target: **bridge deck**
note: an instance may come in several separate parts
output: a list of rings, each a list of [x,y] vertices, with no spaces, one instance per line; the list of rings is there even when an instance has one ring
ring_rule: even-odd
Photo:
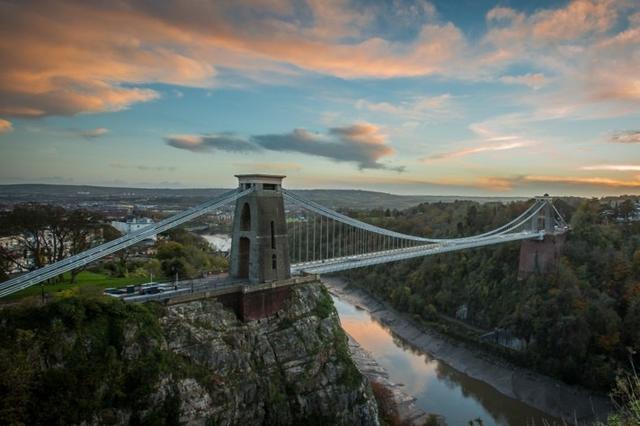
[[[171,305],[209,298],[213,298],[233,293],[241,293],[245,294],[303,284],[319,280],[317,275],[306,275],[304,276],[298,276],[288,279],[259,284],[251,284],[246,280],[240,280],[231,278],[223,280],[205,280],[183,281],[178,284],[178,289],[154,294],[126,296],[119,297],[126,302],[144,302],[153,301]]]
[[[528,239],[543,238],[546,233],[543,231],[527,231],[523,232],[510,234],[504,234],[488,238],[448,244],[430,244],[419,246],[361,254],[318,261],[299,263],[291,265],[291,269],[292,273],[299,273],[303,272],[316,274],[336,272],[356,268],[375,265],[389,262],[442,253],[508,242]]]

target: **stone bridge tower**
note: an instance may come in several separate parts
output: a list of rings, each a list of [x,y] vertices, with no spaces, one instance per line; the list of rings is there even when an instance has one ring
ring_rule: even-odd
[[[556,232],[554,225],[554,219],[552,211],[552,198],[546,194],[541,197],[536,197],[537,200],[545,203],[539,214],[534,217],[531,222],[531,230],[535,232],[544,230],[545,234],[543,238],[538,240],[522,240],[521,245],[519,259],[518,279],[525,279],[531,275],[536,274],[548,274],[556,271],[561,257],[566,238],[565,232]]]
[[[290,278],[290,265],[288,245],[288,241],[283,198],[281,190],[282,180],[285,176],[275,175],[249,174],[245,175],[237,175],[241,191],[253,187],[254,191],[240,198],[236,202],[232,239],[230,275],[234,277],[247,279],[251,283],[263,283]]]

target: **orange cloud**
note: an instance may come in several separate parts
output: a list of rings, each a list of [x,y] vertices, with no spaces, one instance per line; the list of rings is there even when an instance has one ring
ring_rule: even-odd
[[[333,184],[343,185],[346,183],[352,184],[379,185],[406,185],[415,187],[426,186],[449,187],[456,188],[479,189],[487,190],[495,192],[502,192],[511,190],[517,180],[510,178],[487,176],[479,176],[465,179],[459,178],[437,178],[431,179],[399,175],[397,176],[380,176],[363,175],[359,176],[351,176],[345,181],[332,181]],[[316,180],[322,179],[326,180],[326,178],[317,178]]]
[[[640,175],[628,180],[597,177],[575,177],[553,176],[527,176],[522,179],[527,182],[546,183],[567,184],[571,185],[613,188],[621,188],[640,189]]]
[[[0,134],[4,133],[8,133],[14,130],[11,122],[7,120],[1,119],[0,120]]]
[[[167,0],[159,8],[156,3],[127,1],[93,3],[63,0],[54,3],[38,0],[27,2],[0,2],[0,55],[4,63],[0,70],[0,115],[34,117],[56,114],[68,115],[84,112],[117,111],[135,103],[156,100],[161,94],[141,86],[151,82],[197,87],[212,87],[224,80],[219,70],[230,70],[257,81],[274,80],[306,71],[323,73],[344,78],[391,78],[439,74],[476,80],[497,78],[501,68],[512,63],[531,61],[539,67],[549,67],[572,80],[579,79],[590,100],[640,100],[640,84],[637,77],[638,55],[632,54],[637,43],[633,28],[605,40],[624,8],[624,2],[575,0],[563,8],[544,10],[528,15],[503,7],[494,9],[487,14],[489,32],[479,43],[470,43],[454,24],[437,21],[434,7],[429,4],[383,8],[383,2],[356,11],[345,1],[310,0],[304,7],[292,0],[280,0],[231,2],[188,0]],[[382,18],[405,25],[414,15],[420,18],[410,22],[417,35],[409,41],[377,35],[375,26]],[[540,72],[527,75],[502,77],[502,82],[540,87],[545,81]],[[597,48],[577,38],[592,37],[612,45],[605,52],[608,56],[599,63]],[[637,25],[638,19],[632,18],[629,25]],[[368,105],[373,108],[388,108],[384,105]],[[577,64],[566,62],[582,57]]]
[[[362,37],[360,31],[372,20],[371,16],[348,9],[344,2],[310,2],[314,20],[312,26],[297,22],[294,4],[288,1],[251,2],[232,2],[168,1],[160,8],[136,2],[93,3],[64,0],[54,4],[39,2],[0,3],[0,54],[4,60],[0,72],[0,114],[33,117],[54,114],[68,115],[83,112],[116,111],[134,103],[155,100],[160,94],[134,85],[155,82],[200,87],[213,87],[219,66],[240,70],[250,75],[256,70],[285,72],[284,63],[302,69],[345,77],[386,77],[426,75],[444,70],[464,43],[462,33],[452,24],[425,24],[413,43],[394,42],[375,37]],[[339,37],[350,36],[354,41],[342,42]],[[243,19],[241,26],[234,19]]]
[[[531,18],[533,37],[551,41],[574,40],[584,35],[592,32],[603,33],[614,25],[618,16],[618,10],[616,6],[619,2],[615,0],[573,0],[564,8],[553,10],[544,10],[537,13]]]

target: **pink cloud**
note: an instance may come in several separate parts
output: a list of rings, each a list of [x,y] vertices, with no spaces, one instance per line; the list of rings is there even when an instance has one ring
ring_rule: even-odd
[[[530,87],[534,89],[538,89],[546,84],[546,80],[545,76],[541,73],[526,73],[528,74],[513,76],[503,76],[499,80],[507,84],[525,85]]]
[[[640,165],[621,164],[599,164],[601,165],[584,166],[580,168],[583,170],[592,170],[613,171],[636,171],[640,172]]]

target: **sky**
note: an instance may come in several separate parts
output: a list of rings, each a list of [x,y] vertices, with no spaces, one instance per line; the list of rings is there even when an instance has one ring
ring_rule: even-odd
[[[640,2],[633,0],[517,1],[451,0],[415,1],[315,0],[75,0],[0,0],[0,183],[43,183],[185,188],[235,187],[234,173],[286,174],[286,188],[356,188],[404,194],[526,196],[538,194],[595,196],[640,193]]]

